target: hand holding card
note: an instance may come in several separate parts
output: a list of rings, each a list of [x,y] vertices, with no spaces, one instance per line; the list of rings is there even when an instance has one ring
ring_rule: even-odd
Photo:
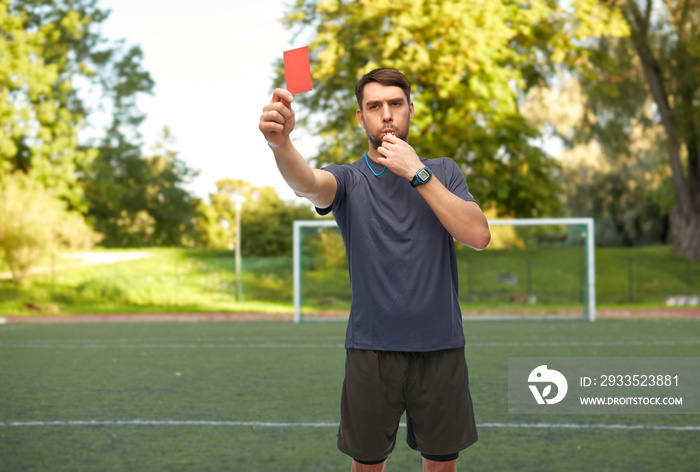
[[[285,74],[286,86],[287,90],[293,94],[305,92],[312,90],[312,86],[308,46],[290,50],[283,52]]]

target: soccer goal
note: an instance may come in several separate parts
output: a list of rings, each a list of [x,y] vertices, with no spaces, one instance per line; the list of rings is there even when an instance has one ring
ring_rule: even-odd
[[[544,218],[540,219],[489,219],[492,238],[488,248],[480,252],[456,243],[456,249],[459,274],[459,299],[464,319],[518,319],[531,320],[554,319],[578,319],[595,320],[595,250],[594,221],[590,218]],[[300,220],[293,223],[293,237],[294,319],[296,323],[308,321],[347,321],[352,296],[343,242],[334,220]]]

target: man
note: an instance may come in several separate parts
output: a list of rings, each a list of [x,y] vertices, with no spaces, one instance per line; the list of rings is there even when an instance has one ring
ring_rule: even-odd
[[[338,448],[353,459],[352,471],[382,471],[395,443],[401,415],[406,412],[408,445],[422,454],[424,471],[455,471],[459,452],[477,441],[464,349],[465,342],[457,293],[457,269],[453,239],[480,251],[491,241],[487,220],[472,197],[460,169],[450,158],[426,159],[419,157],[408,143],[409,126],[414,116],[414,105],[410,99],[410,83],[402,73],[392,69],[377,69],[366,74],[357,84],[357,118],[368,138],[368,153],[349,164],[313,170],[294,147],[289,136],[295,125],[291,92],[276,88],[270,103],[264,107],[259,127],[274,154],[279,171],[296,194],[314,203],[319,214],[333,212],[346,247],[353,296],[346,337],[346,368],[341,400],[341,421],[338,436]]]

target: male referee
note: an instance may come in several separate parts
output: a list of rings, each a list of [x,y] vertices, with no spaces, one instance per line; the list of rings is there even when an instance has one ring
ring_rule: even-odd
[[[348,164],[312,169],[291,142],[290,134],[296,124],[291,92],[276,88],[270,103],[264,107],[259,126],[273,153],[280,173],[296,194],[309,200],[321,215],[333,212],[345,244],[353,296],[346,337],[345,378],[342,389],[338,449],[352,458],[352,471],[384,471],[387,458],[395,446],[401,416],[406,412],[408,445],[422,454],[424,471],[455,471],[459,453],[477,440],[464,348],[465,343],[458,297],[458,275],[453,239],[480,251],[491,241],[487,220],[472,195],[458,166],[449,158],[426,159],[418,156],[408,142],[409,127],[415,113],[410,97],[410,82],[398,70],[381,68],[367,73],[356,85],[357,106],[356,117],[368,138],[368,151]]]

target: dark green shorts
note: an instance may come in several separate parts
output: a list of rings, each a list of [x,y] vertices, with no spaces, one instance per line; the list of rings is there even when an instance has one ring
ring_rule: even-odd
[[[468,373],[463,347],[441,351],[414,353],[348,349],[346,356],[345,379],[343,385],[341,403],[341,421],[338,436],[338,449],[355,459],[363,461],[376,461],[384,459],[393,451],[401,417],[406,411],[407,433],[407,444],[413,449],[429,455],[444,455],[456,453],[476,442],[478,438],[469,388]]]

